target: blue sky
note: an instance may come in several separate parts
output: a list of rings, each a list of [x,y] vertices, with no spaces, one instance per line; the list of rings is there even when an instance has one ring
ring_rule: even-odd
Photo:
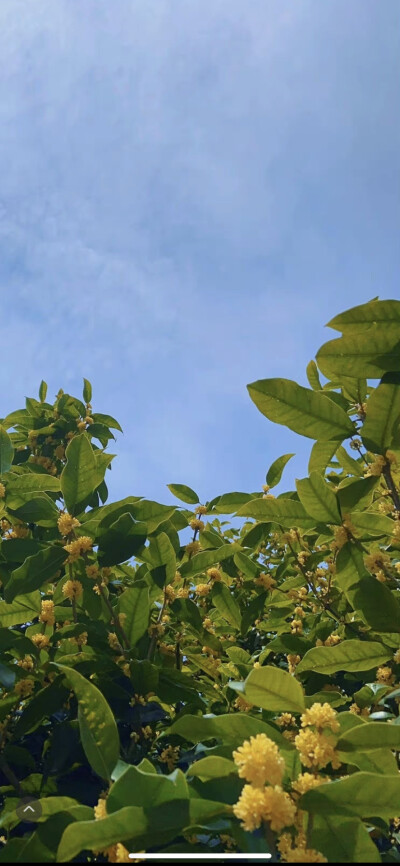
[[[400,137],[399,91],[400,59],[400,3],[393,0],[159,0],[2,0],[0,7],[0,230],[2,386],[0,416],[20,407],[45,378],[51,398],[61,388],[80,397],[83,375],[93,381],[93,409],[115,415],[125,429],[114,450],[119,454],[107,479],[113,499],[133,494],[170,502],[167,482],[187,483],[198,491],[202,501],[233,490],[259,490],[271,461],[291,450],[297,455],[286,471],[284,489],[305,474],[311,443],[263,418],[247,396],[246,384],[262,377],[285,376],[306,384],[305,365],[332,333],[323,326],[336,313],[374,297],[399,297]]]

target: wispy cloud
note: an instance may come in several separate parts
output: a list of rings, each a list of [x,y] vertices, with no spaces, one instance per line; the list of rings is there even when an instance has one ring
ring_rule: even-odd
[[[400,11],[396,0],[378,7],[370,0],[325,4],[312,0],[297,4],[267,0],[135,0],[82,0],[78,5],[62,0],[2,0],[0,7],[0,163],[0,266],[3,310],[2,353],[13,364],[2,400],[7,413],[47,377],[52,394],[61,386],[75,393],[84,375],[93,380],[95,406],[118,416],[126,431],[112,473],[112,495],[134,492],[162,497],[165,483],[176,480],[194,484],[204,498],[235,488],[254,489],[262,483],[265,470],[279,452],[300,449],[287,478],[304,474],[307,446],[262,418],[249,400],[245,386],[254,379],[280,375],[303,380],[305,364],[326,337],[322,324],[339,310],[378,294],[389,296],[395,293],[400,127],[396,113]]]

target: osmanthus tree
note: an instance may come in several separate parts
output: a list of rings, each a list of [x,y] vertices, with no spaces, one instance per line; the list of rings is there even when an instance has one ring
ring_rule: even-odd
[[[164,505],[135,496],[108,504],[105,478],[114,456],[106,451],[118,423],[112,417],[92,411],[90,382],[84,381],[83,401],[60,391],[53,405],[47,401],[44,381],[37,399],[3,419],[0,431],[0,554],[1,738],[0,769],[2,862],[128,862],[128,852],[270,853],[274,862],[398,862],[400,835],[399,715],[400,685],[400,302],[375,300],[338,315],[329,325],[343,334],[323,345],[307,369],[310,389],[284,379],[264,379],[249,386],[250,397],[266,417],[312,440],[308,475],[296,482],[296,490],[273,495],[290,453],[278,458],[268,470],[265,487],[254,493],[228,493],[202,505],[194,491],[182,484],[169,485],[178,505]],[[26,796],[41,801],[35,823],[25,820],[18,803]],[[233,528],[225,517],[240,515],[241,529]]]

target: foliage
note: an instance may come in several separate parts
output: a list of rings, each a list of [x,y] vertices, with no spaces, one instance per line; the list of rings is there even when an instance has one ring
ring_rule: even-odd
[[[267,418],[313,440],[308,476],[297,481],[295,490],[272,495],[292,454],[277,457],[267,472],[267,484],[256,493],[231,492],[200,505],[197,493],[182,483],[168,485],[178,504],[166,506],[135,495],[109,504],[106,478],[114,456],[106,450],[120,424],[113,417],[91,411],[91,384],[84,379],[83,401],[60,391],[53,405],[46,400],[47,385],[42,381],[38,397],[2,420],[0,428],[0,556],[1,738],[0,767],[2,862],[126,862],[128,852],[271,852],[273,862],[391,862],[399,860],[400,642],[400,302],[375,300],[337,316],[329,325],[343,334],[322,347],[307,368],[310,389],[284,379],[265,379],[249,385],[250,398]],[[40,798],[42,812],[37,824],[21,820],[17,808],[21,796]],[[237,529],[223,518],[232,513],[241,519]]]

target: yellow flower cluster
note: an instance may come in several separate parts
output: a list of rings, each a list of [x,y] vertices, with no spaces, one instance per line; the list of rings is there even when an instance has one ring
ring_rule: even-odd
[[[15,683],[14,690],[17,695],[22,699],[28,696],[32,693],[34,686],[34,681],[30,679],[21,679]]]
[[[85,572],[87,576],[87,577],[91,579],[96,580],[100,578],[100,572],[97,564],[92,564],[87,566],[86,565]]]
[[[193,555],[197,553],[198,553],[201,548],[201,545],[199,541],[193,541],[188,543],[185,547],[186,554],[187,554],[189,558]]]
[[[276,580],[272,578],[269,574],[265,573],[261,573],[254,581],[255,585],[260,586],[266,590],[271,590],[276,584]]]
[[[303,624],[301,619],[293,619],[290,625],[292,634],[296,634],[301,635],[303,632]]]
[[[287,727],[296,725],[296,721],[294,716],[290,713],[286,712],[280,715],[276,720],[276,722],[279,726],[283,727]]]
[[[205,526],[204,522],[198,518],[194,518],[196,519],[192,519],[189,523],[189,525],[194,531],[198,531],[201,532],[204,530]]]
[[[298,794],[302,795],[313,788],[317,787],[325,781],[323,777],[312,774],[307,772],[298,776],[297,780],[292,783],[292,789]]]
[[[399,649],[394,653],[393,658],[393,659],[396,664],[400,664],[400,649]]]
[[[294,863],[324,863],[328,862],[327,858],[318,851],[314,849],[307,848],[306,843],[303,839],[299,839],[297,845],[293,845],[292,839],[289,833],[285,833],[279,838],[278,847],[283,862]]]
[[[57,521],[57,525],[60,533],[63,536],[68,536],[76,527],[80,526],[80,522],[75,518],[70,515],[66,512],[65,512],[60,515]]]
[[[62,588],[62,592],[65,598],[69,598],[71,601],[75,601],[82,597],[83,592],[83,588],[82,583],[78,580],[67,580],[64,584]]]
[[[373,574],[385,569],[390,566],[390,557],[385,553],[379,550],[376,550],[367,555],[364,560],[366,568]]]
[[[93,540],[87,536],[81,536],[68,544],[64,545],[64,548],[69,554],[68,562],[72,563],[78,559],[83,553],[88,551],[92,549],[93,544]]]
[[[48,636],[43,634],[38,633],[31,636],[31,640],[38,649],[43,649],[49,646],[50,641]]]
[[[365,477],[372,476],[377,477],[381,475],[385,466],[386,461],[384,456],[378,455],[373,462],[368,465],[368,469],[364,473]]]
[[[195,509],[195,514],[198,515],[203,515],[207,514],[207,507],[203,505],[198,505]]]
[[[211,584],[200,583],[196,585],[195,589],[195,593],[199,596],[207,596],[210,592],[212,588]]]
[[[327,703],[315,703],[301,715],[301,725],[303,729],[299,732],[294,741],[302,762],[304,766],[314,769],[322,768],[331,763],[333,768],[338,768],[340,764],[333,742],[323,733],[326,728],[335,733],[340,729],[336,711]]]
[[[41,612],[39,616],[39,621],[47,624],[53,626],[55,621],[54,610],[54,602],[51,600],[42,600],[41,605]]]
[[[301,659],[300,655],[296,654],[288,654],[287,656],[289,673],[294,674],[296,667],[299,663]]]
[[[167,764],[167,768],[171,773],[173,771],[179,758],[180,746],[173,746],[169,745],[162,751],[159,757],[160,761]]]
[[[245,785],[237,802],[233,808],[235,816],[241,820],[244,829],[251,832],[260,827],[263,821],[268,821],[272,830],[277,831],[292,824],[295,818],[296,808],[289,795],[283,791],[281,784],[285,770],[285,763],[279,752],[278,748],[272,740],[262,733],[252,737],[244,742],[233,754],[234,760],[239,769],[239,776],[251,784]]]
[[[233,811],[236,817],[240,819],[244,830],[251,832],[259,828],[264,820],[269,822],[272,830],[279,831],[292,824],[295,818],[296,808],[289,795],[283,791],[280,786],[260,788],[249,785],[245,785],[237,802],[233,807]]]
[[[257,787],[262,787],[267,783],[273,785],[277,785],[281,784],[285,769],[285,764],[284,760],[280,755],[277,745],[263,733],[252,736],[247,740],[233,753],[234,762],[239,768],[238,775]]]
[[[31,655],[25,655],[23,659],[20,659],[17,663],[17,665],[27,671],[32,671],[34,668],[34,661]]]
[[[386,666],[381,666],[383,667],[379,667],[376,673],[376,682],[382,684],[389,685],[393,683],[395,678],[390,667]]]
[[[216,567],[212,567],[207,570],[207,575],[212,581],[216,581],[218,582],[222,580],[222,574],[220,570]]]
[[[253,704],[251,704],[244,699],[240,694],[235,700],[233,703],[234,708],[240,711],[248,712],[253,708]]]
[[[3,483],[0,483],[0,498],[4,498],[6,491],[6,489]]]

